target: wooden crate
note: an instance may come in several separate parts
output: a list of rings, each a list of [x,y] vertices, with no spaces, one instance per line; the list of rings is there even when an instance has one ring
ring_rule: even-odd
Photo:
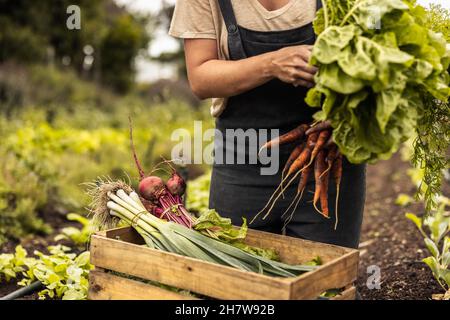
[[[176,299],[194,299],[193,297],[184,295],[149,284],[120,276],[118,273],[171,286],[217,299],[254,300],[262,300],[266,299],[281,300],[315,299],[326,290],[340,288],[345,290],[334,300],[350,300],[355,298],[355,289],[353,284],[357,276],[359,254],[357,250],[303,240],[249,229],[246,241],[249,245],[276,249],[282,261],[291,264],[300,264],[319,256],[324,263],[317,269],[294,278],[279,278],[253,273],[153,249],[145,246],[142,238],[131,228],[126,227],[100,232],[92,236],[91,245],[91,263],[97,267],[90,275],[89,299],[144,299],[153,300]]]

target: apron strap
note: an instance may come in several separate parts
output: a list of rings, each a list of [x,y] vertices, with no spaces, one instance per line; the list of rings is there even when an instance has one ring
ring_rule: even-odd
[[[322,10],[323,5],[323,1],[326,1],[324,0],[316,0],[316,14],[321,8]],[[317,38],[317,36],[314,32],[314,36],[316,40]]]
[[[324,0],[317,0],[316,3],[316,12],[322,8],[323,7],[323,3],[321,2]]]
[[[220,8],[228,33],[228,46],[230,53],[230,57],[234,60],[238,60],[246,58],[247,56],[243,47],[241,37],[236,19],[232,5],[231,0],[218,0]]]
[[[218,0],[222,16],[224,20],[228,33],[228,45],[230,56],[233,60],[238,60],[243,59],[247,57],[243,46],[242,41],[237,22],[232,5],[231,0]],[[316,11],[322,8],[322,0],[316,0]]]

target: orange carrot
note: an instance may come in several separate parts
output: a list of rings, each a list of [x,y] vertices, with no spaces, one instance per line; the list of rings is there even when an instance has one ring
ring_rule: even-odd
[[[309,148],[305,148],[297,159],[293,162],[288,171],[287,177],[288,177],[297,172],[303,168],[305,164],[307,164],[310,158],[311,153],[311,149]]]
[[[302,193],[305,189],[307,184],[310,173],[312,168],[310,166],[309,168],[305,168],[303,172],[302,173],[300,181],[297,192],[298,192]]]
[[[339,154],[339,153],[338,149],[336,145],[333,145],[329,150],[326,159],[328,167],[326,169],[323,174],[329,173],[336,158]]]
[[[300,155],[305,147],[305,144],[303,143],[299,145],[291,152],[291,153],[286,163],[282,173],[282,177],[284,176],[289,169],[290,167],[293,163]]]
[[[317,134],[313,134],[308,137],[308,138],[306,142],[306,146],[303,150],[299,157],[293,162],[288,171],[287,177],[294,173],[302,169],[305,164],[309,161],[311,155],[311,151],[312,151],[317,140],[319,135]]]
[[[321,186],[320,195],[321,210],[323,215],[328,218],[329,217],[328,198],[328,193],[329,177],[329,173],[324,171],[324,173],[322,173],[320,178],[322,187]]]
[[[317,124],[313,126],[309,129],[307,130],[306,134],[309,135],[314,134],[312,133],[317,133],[322,131],[331,129],[331,125],[329,121],[323,121],[325,122],[320,122]]]
[[[318,138],[319,134],[313,134],[309,136],[305,147],[298,158],[295,160],[289,168],[287,175],[282,180],[280,184],[271,196],[269,200],[265,206],[256,214],[250,222],[251,225],[262,213],[266,211],[266,212],[262,219],[265,220],[268,216],[274,207],[279,198],[284,194],[284,190],[290,186],[294,181],[301,173],[304,169],[304,164],[308,163],[312,149],[314,145]],[[286,186],[282,185],[289,179]],[[290,176],[295,175],[292,177]]]
[[[280,186],[281,184],[283,197],[284,198],[283,186],[283,182],[286,174],[293,162],[299,157],[303,150],[305,146],[305,144],[303,143],[294,148],[294,149],[291,153],[286,163],[282,172],[281,181]]]
[[[321,131],[319,135],[316,143],[313,150],[312,151],[310,163],[308,164],[309,166],[318,154],[320,150],[322,150],[324,146],[328,140],[331,134],[331,132],[329,131]]]
[[[342,177],[342,173],[343,169],[342,166],[343,158],[342,154],[339,154],[336,158],[334,163],[332,167],[331,173],[334,179],[336,187],[337,195],[336,193],[335,213],[336,219],[335,226],[335,230],[337,229],[338,221],[338,212],[339,198],[340,186]]]
[[[306,143],[307,147],[311,149],[312,150],[315,146],[317,142],[319,135],[319,133],[314,133],[310,135],[309,135]]]
[[[301,175],[297,190],[297,193],[290,205],[286,210],[281,217],[284,218],[284,217],[289,211],[293,206],[291,213],[287,219],[286,218],[282,229],[284,232],[287,226],[291,221],[303,196],[304,192],[306,188],[309,176],[312,169],[312,167],[308,167],[310,168],[305,168]]]
[[[325,170],[326,166],[325,158],[325,154],[323,150],[319,151],[319,152],[315,161],[314,173],[315,177],[315,191],[313,201],[313,205],[316,210],[320,213],[322,214],[322,213],[317,207],[317,202],[319,201],[320,197],[322,191],[321,190],[323,186],[322,179],[320,179],[320,177]]]
[[[306,124],[302,124],[289,132],[266,143],[262,146],[259,152],[260,154],[263,149],[270,149],[270,148],[285,144],[291,143],[296,141],[302,139],[305,134],[306,130],[308,130],[310,126]]]
[[[284,194],[284,190],[289,187],[298,176],[302,172],[304,164],[308,162],[311,152],[311,148],[304,148],[302,152],[298,158],[294,162],[290,167],[286,176],[281,182],[277,189],[274,192],[265,207],[252,219],[251,223],[264,211],[268,208],[267,212],[262,219],[265,220],[268,216],[274,207],[279,198]],[[289,179],[293,174],[294,176],[288,181],[286,186],[283,185],[285,181]]]

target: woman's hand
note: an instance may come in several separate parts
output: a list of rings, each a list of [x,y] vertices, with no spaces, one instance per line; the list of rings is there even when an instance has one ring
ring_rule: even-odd
[[[308,64],[312,47],[303,45],[284,48],[274,52],[270,52],[244,59],[232,61],[219,59],[217,45],[217,41],[212,39],[185,39],[185,46],[186,61],[189,81],[194,94],[201,99],[212,98],[228,98],[248,91],[277,78],[285,82],[298,86],[310,87],[314,85],[314,75],[318,70]]]
[[[309,65],[309,61],[311,56],[312,46],[306,45],[300,45],[298,46],[286,47],[273,53],[273,58],[271,62],[272,72],[273,76],[284,82],[293,84],[295,86],[314,87],[314,76],[317,71],[316,67]]]

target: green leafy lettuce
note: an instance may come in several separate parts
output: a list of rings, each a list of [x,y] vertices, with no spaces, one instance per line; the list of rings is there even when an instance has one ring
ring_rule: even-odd
[[[425,183],[432,187],[426,195],[428,209],[432,206],[433,196],[440,185],[441,171],[449,163],[445,154],[449,145],[450,111],[448,101],[450,94],[448,69],[450,62],[450,51],[444,34],[432,31],[431,15],[422,7],[416,5],[414,0],[325,0],[323,9],[319,10],[314,26],[318,37],[312,53],[311,63],[320,67],[315,79],[317,85],[309,91],[305,101],[312,107],[322,108],[314,116],[316,120],[329,120],[334,128],[333,138],[343,154],[353,163],[372,163],[380,159],[388,159],[403,142],[416,135],[421,143],[417,143],[413,159],[415,164],[428,170]],[[439,144],[434,143],[434,139],[439,139]]]
[[[230,244],[244,251],[273,260],[279,260],[278,254],[272,249],[260,248],[247,245],[244,241],[246,237],[248,228],[246,220],[244,217],[242,227],[237,228],[232,225],[231,219],[222,217],[214,210],[205,210],[197,220],[194,229],[210,237]]]

